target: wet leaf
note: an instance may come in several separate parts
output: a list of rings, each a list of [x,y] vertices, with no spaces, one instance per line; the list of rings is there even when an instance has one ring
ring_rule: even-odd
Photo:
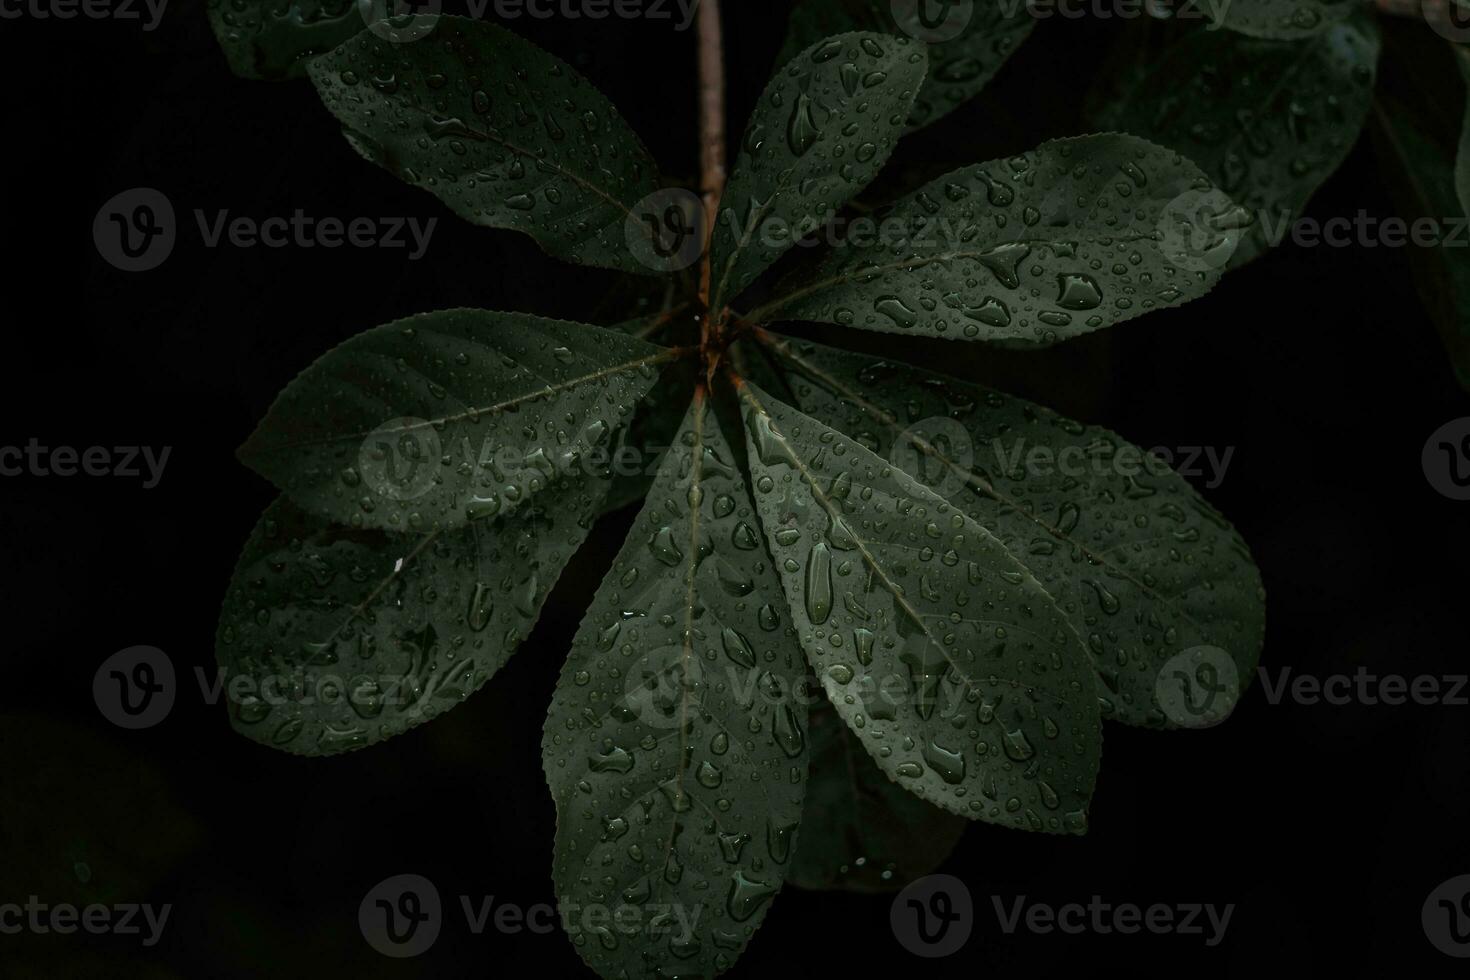
[[[1378,29],[1366,14],[1333,24],[1308,39],[1297,41],[1260,40],[1225,31],[1199,29],[1176,36],[1170,45],[1130,73],[1122,91],[1098,116],[1099,126],[1128,132],[1179,151],[1202,168],[1225,194],[1251,212],[1255,220],[1228,261],[1231,268],[1242,266],[1280,241],[1318,187],[1338,168],[1357,140],[1372,100],[1379,49]]]
[[[593,452],[604,448],[675,353],[609,329],[518,314],[456,309],[413,317],[368,330],[327,353],[289,384],[239,452],[241,459],[286,492],[298,505],[345,526],[400,531],[427,531],[500,515],[526,504],[558,476],[586,477]]]
[[[1450,107],[1432,90],[1430,64],[1423,59],[1413,62],[1412,79],[1425,83],[1409,95],[1417,97],[1408,102],[1386,92],[1379,95],[1374,114],[1377,147],[1386,171],[1397,178],[1387,182],[1398,206],[1410,223],[1427,218],[1449,236],[1447,217],[1463,213],[1464,203],[1456,190],[1465,156],[1457,156],[1456,140],[1465,137],[1461,121],[1452,117]],[[1464,233],[1435,246],[1407,248],[1416,285],[1445,345],[1460,385],[1470,391],[1470,263],[1465,259]]]
[[[765,89],[744,133],[741,149],[722,200],[712,242],[713,284],[711,309],[719,310],[800,239],[827,224],[846,203],[872,180],[887,160],[902,131],[928,67],[924,45],[906,38],[856,31],[832,37],[809,47],[778,72]]]
[[[366,22],[355,0],[208,0],[207,11],[212,28],[233,72],[241,78],[275,80],[303,77],[306,73],[306,63],[311,57],[329,51],[364,29]]]
[[[349,142],[363,157],[442,199],[454,212],[476,224],[517,230],[532,236],[548,254],[567,261],[647,275],[656,271],[637,259],[627,240],[643,228],[635,211],[640,201],[656,189],[657,167],[638,138],[608,100],[568,64],[495,24],[443,15],[428,37],[398,44],[367,31],[310,64],[309,73],[325,105],[342,124]]]
[[[1296,39],[1316,35],[1361,9],[1363,5],[1355,0],[1212,0],[1205,1],[1216,27],[1222,26],[1232,31],[1263,38]]]
[[[1192,204],[1211,190],[1199,168],[1175,152],[1125,134],[1106,134],[1051,141],[1028,154],[962,168],[942,177],[877,214],[873,228],[854,227],[848,240],[832,248],[820,262],[783,283],[782,296],[751,314],[752,320],[805,319],[909,335],[1046,345],[1197,298],[1213,287],[1221,272],[1200,259],[1195,241],[1203,231],[1207,243],[1221,236],[1209,223],[1229,220],[1234,211],[1222,194],[1204,214]]]
[[[791,14],[787,37],[777,64],[783,64],[820,39],[846,31],[859,30],[905,35],[928,43],[931,70],[923,84],[907,123],[910,131],[932,123],[979,93],[1028,35],[1037,21],[1021,2],[1011,5],[1000,3],[957,4],[940,8],[937,17],[926,10],[924,0],[896,3],[892,0],[805,0]]]
[[[374,744],[433,718],[460,703],[500,669],[534,627],[546,597],[586,535],[609,485],[606,478],[560,480],[520,513],[453,531],[404,534],[337,528],[280,498],[265,511],[240,556],[222,610],[216,640],[216,656],[233,727],[257,742],[300,755],[329,755]]]
[[[1455,181],[1457,193],[1464,213],[1470,217],[1470,49],[1456,46],[1455,51],[1458,66],[1467,85],[1466,105],[1462,124],[1455,165]]]
[[[1171,657],[1207,645],[1227,652],[1235,664],[1240,688],[1253,678],[1264,638],[1264,595],[1260,575],[1239,533],[1174,469],[1108,430],[1075,422],[1028,401],[908,365],[766,334],[767,345],[782,359],[796,404],[803,412],[877,450],[998,538],[1055,599],[1092,659],[1104,718],[1147,727],[1176,727],[1156,701],[1160,675]],[[1190,462],[1221,480],[1230,457],[1201,457]]]
[[[758,510],[803,648],[830,701],[882,770],[904,788],[954,814],[1013,828],[1056,833],[1083,833],[1101,752],[1101,724],[1091,667],[1074,631],[1044,589],[990,533],[943,499],[853,440],[746,383],[740,387]]]
[[[731,966],[758,926],[783,879],[796,839],[807,769],[805,665],[784,610],[779,608],[780,586],[759,533],[751,497],[714,412],[697,397],[628,538],[588,611],[558,682],[543,738],[543,762],[558,814],[553,877],[562,906],[634,907],[624,918],[637,924],[585,924],[573,917],[573,943],[588,965],[606,977],[649,975],[711,976]]]

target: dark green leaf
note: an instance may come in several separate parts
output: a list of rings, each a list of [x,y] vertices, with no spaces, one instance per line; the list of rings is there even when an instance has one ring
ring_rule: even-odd
[[[1099,118],[1099,125],[1141,136],[1181,152],[1201,167],[1224,192],[1256,217],[1229,260],[1231,269],[1247,263],[1280,240],[1316,189],[1336,170],[1357,140],[1372,98],[1379,47],[1377,26],[1365,15],[1332,25],[1309,39],[1298,41],[1261,40],[1214,29],[1185,32],[1160,56],[1154,55],[1132,75],[1120,98],[1111,102]]]
[[[368,330],[327,353],[288,385],[239,453],[243,461],[284,490],[296,503],[339,524],[396,531],[427,531],[511,511],[537,495],[557,475],[585,473],[590,453],[604,446],[656,380],[659,366],[677,355],[614,330],[517,314],[456,309],[418,316]]]
[[[712,245],[713,279],[711,309],[719,310],[802,237],[827,224],[846,203],[875,177],[894,149],[924,77],[928,62],[923,45],[905,38],[856,31],[820,41],[796,57],[770,81],[747,126],[741,150],[723,198]]]
[[[396,44],[368,31],[310,64],[309,73],[327,107],[339,119],[357,152],[409,183],[434,193],[459,215],[479,225],[519,230],[532,236],[548,254],[564,260],[640,274],[654,273],[628,246],[629,235],[643,233],[642,219],[635,214],[640,201],[656,189],[656,166],[638,138],[607,99],[569,65],[505,29],[475,20],[444,16],[427,38]]]
[[[1136,725],[1173,727],[1155,698],[1161,672],[1171,657],[1206,645],[1226,651],[1237,667],[1237,691],[1253,677],[1264,635],[1264,596],[1260,576],[1243,541],[1230,525],[1167,465],[1105,429],[1082,425],[1028,401],[905,365],[766,334],[764,340],[788,366],[786,378],[802,411],[888,456],[996,536],[1056,600],[1093,658],[1104,717]]]
[[[807,768],[804,660],[779,605],[780,586],[758,532],[751,497],[715,415],[700,396],[689,413],[628,538],[582,624],[557,686],[543,738],[543,761],[558,814],[553,877],[562,906],[633,907],[642,928],[594,927],[572,936],[579,953],[601,976],[711,976],[731,966],[763,918],[769,900],[780,887],[799,823]]]
[[[909,791],[955,814],[1015,828],[1061,833],[1083,833],[1101,752],[1101,727],[1095,680],[1079,639],[1044,589],[990,533],[945,501],[853,440],[782,403],[747,382],[741,386],[757,505],[803,647],[831,702],[885,773]]]
[[[1328,29],[1364,6],[1362,0],[1204,0],[1217,24],[1236,32],[1262,38],[1293,39],[1311,36]]]
[[[788,878],[792,884],[806,889],[876,892],[895,890],[938,867],[950,854],[969,822],[928,803],[894,783],[873,761],[831,705],[814,705],[808,715],[812,762],[802,823],[803,831]]]
[[[1115,324],[1156,309],[1179,305],[1206,293],[1221,275],[1188,249],[1201,217],[1185,206],[1210,189],[1202,172],[1179,154],[1128,135],[1108,134],[1051,141],[1027,154],[953,171],[876,215],[875,229],[853,227],[853,236],[782,287],[785,295],[750,315],[751,320],[807,319],[885,332],[959,339],[1000,340],[1045,345]],[[1214,209],[1229,214],[1228,200]]]
[[[1456,45],[1455,50],[1458,65],[1467,85],[1465,108],[1455,166],[1455,180],[1457,193],[1464,213],[1470,217],[1470,49]]]
[[[234,727],[255,741],[301,755],[326,755],[373,744],[443,713],[473,693],[505,663],[532,629],[547,595],[585,536],[608,488],[607,479],[561,480],[539,497],[536,506],[499,520],[479,522],[467,528],[419,535],[343,529],[320,520],[280,498],[265,512],[242,552],[222,609],[216,653]]]
[[[1382,149],[1403,179],[1390,182],[1399,204],[1415,218],[1429,218],[1443,226],[1446,218],[1462,212],[1463,205],[1456,191],[1456,164],[1453,157],[1454,137],[1447,133],[1432,132],[1427,119],[1421,119],[1423,106],[1408,106],[1383,95],[1375,113]],[[1470,266],[1463,249],[1440,244],[1434,248],[1411,248],[1412,267],[1417,286],[1439,330],[1461,386],[1470,391]]]
[[[329,51],[364,29],[366,23],[355,0],[209,0],[207,7],[210,23],[233,72],[243,78],[273,80],[302,77],[306,74],[306,62],[312,56]]]
[[[933,71],[926,77],[907,123],[910,131],[935,121],[980,92],[1033,28],[1036,20],[1021,2],[1012,4],[984,2],[968,6],[958,3],[927,24],[919,17],[928,0],[896,3],[892,0],[806,0],[792,12],[785,44],[777,62],[783,64],[823,38],[846,31],[861,30],[907,35],[927,42]]]

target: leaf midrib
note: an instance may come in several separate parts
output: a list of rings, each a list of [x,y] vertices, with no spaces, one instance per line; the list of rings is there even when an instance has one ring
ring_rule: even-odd
[[[981,688],[982,682],[971,678],[968,672],[957,663],[946,646],[929,630],[925,615],[918,612],[907,600],[902,590],[892,581],[866,546],[866,542],[838,512],[792,445],[783,434],[770,426],[769,431],[785,447],[790,458],[815,499],[830,518],[838,519],[847,527],[849,535],[869,568],[892,596],[896,604],[925,635],[959,677],[966,689],[975,690]],[[734,382],[742,398],[769,420],[770,414],[751,392],[751,386],[742,379],[734,378]],[[1064,706],[1070,705],[1069,701],[1051,692],[1043,692],[1029,682],[1026,686],[1038,696]],[[1020,568],[1025,569],[996,538],[996,545]]]
[[[1009,507],[1058,540],[1077,549],[1098,565],[1105,567],[1153,599],[1159,602],[1206,637],[1211,634],[1186,612],[1174,605],[1174,601],[1143,583],[1104,558],[1106,552],[1098,553],[1068,536],[999,491],[987,480],[957,463],[927,441],[910,435],[907,429],[900,429],[895,418],[884,410],[868,401],[839,380],[802,358],[781,340],[765,331],[757,331],[755,335],[759,341],[801,368],[821,379],[891,431],[907,437],[913,445],[942,462],[972,485],[980,489],[996,502]]]
[[[648,365],[676,359],[688,353],[685,348],[666,348],[640,359],[609,367],[562,382],[548,383],[546,387],[485,407],[472,407],[457,413],[425,420],[421,423],[376,429],[366,432],[342,434],[284,442],[274,442],[265,447],[265,451],[271,452],[336,444],[345,441],[360,441],[374,434],[407,433],[463,421],[467,419],[498,415],[532,401],[556,395],[602,379],[633,371]],[[518,364],[539,379],[547,380],[534,366],[518,360]]]
[[[875,266],[863,266],[860,271],[863,277],[894,272],[911,271],[911,266],[950,262],[959,259],[977,259],[1000,247],[1019,244],[1035,247],[1082,242],[1094,244],[1104,240],[1119,244],[1129,244],[1142,241],[1155,241],[1155,237],[1149,235],[1088,237],[1083,235],[1062,242],[1051,238],[1018,238],[999,241],[989,244],[981,251],[966,249],[931,255],[916,255],[904,260]],[[847,272],[809,285],[763,305],[748,315],[748,319],[758,323],[763,322],[786,307],[811,295],[839,286],[850,285],[858,278],[857,272]]]

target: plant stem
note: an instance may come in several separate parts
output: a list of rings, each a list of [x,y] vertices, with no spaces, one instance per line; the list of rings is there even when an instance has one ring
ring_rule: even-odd
[[[725,142],[725,76],[719,0],[700,0],[697,20],[699,63],[701,187],[705,214],[705,247],[701,262],[700,299],[707,309],[702,329],[702,341],[708,342],[718,311],[708,310],[712,276],[710,246],[718,207],[726,179]]]

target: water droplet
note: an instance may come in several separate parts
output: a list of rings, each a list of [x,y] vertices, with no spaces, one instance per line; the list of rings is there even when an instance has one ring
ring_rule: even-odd
[[[813,623],[819,625],[826,623],[832,608],[831,554],[826,542],[818,542],[811,548],[808,558],[805,585],[805,597],[807,613]]]
[[[673,528],[665,526],[657,531],[650,540],[649,545],[650,551],[657,560],[670,567],[677,567],[684,555],[673,541]]]
[[[1096,281],[1089,276],[1079,273],[1065,273],[1057,275],[1059,290],[1057,304],[1066,309],[1079,311],[1093,309],[1100,305],[1102,298],[1102,292]]]
[[[948,750],[933,741],[924,746],[923,754],[924,762],[948,784],[957,784],[963,781],[965,774],[965,761],[961,753]]]

